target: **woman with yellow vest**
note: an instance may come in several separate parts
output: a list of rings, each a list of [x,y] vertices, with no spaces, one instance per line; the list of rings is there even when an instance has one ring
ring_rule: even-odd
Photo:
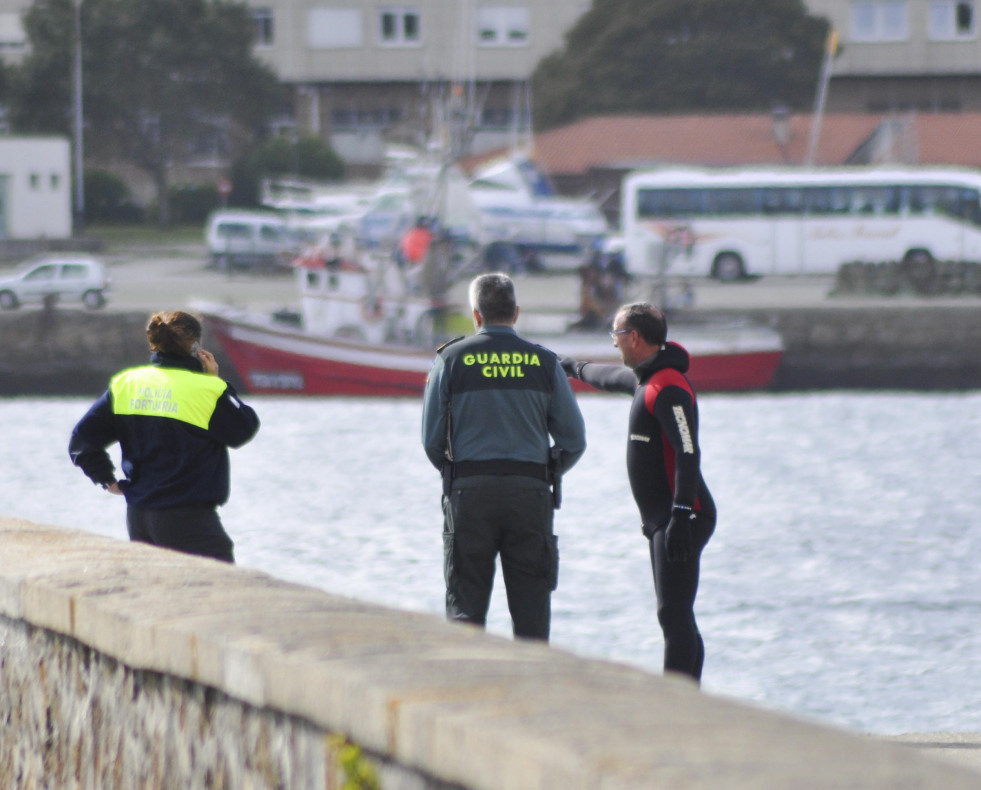
[[[109,388],[74,427],[69,444],[70,458],[91,480],[109,492],[124,495],[127,503],[127,524],[129,539],[234,563],[233,544],[222,525],[215,508],[227,501],[229,493],[229,447],[238,447],[249,441],[258,430],[259,420],[254,410],[242,402],[232,387],[218,377],[218,365],[213,354],[199,347],[202,330],[200,320],[183,311],[154,313],[145,329],[152,353],[149,365],[124,370],[112,378]],[[124,478],[118,479],[106,447],[119,442]]]

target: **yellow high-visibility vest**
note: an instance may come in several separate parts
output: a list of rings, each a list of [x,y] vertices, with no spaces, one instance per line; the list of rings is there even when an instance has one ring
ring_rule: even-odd
[[[170,418],[202,428],[207,429],[219,398],[227,388],[227,383],[218,377],[179,368],[164,368],[151,365],[123,370],[109,382],[114,414]]]

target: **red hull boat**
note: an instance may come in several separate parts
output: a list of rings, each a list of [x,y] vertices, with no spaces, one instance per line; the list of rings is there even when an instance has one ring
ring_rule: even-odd
[[[418,396],[423,390],[434,355],[434,349],[322,336],[266,318],[227,308],[205,306],[200,308],[212,336],[219,342],[249,393],[355,396]],[[702,325],[672,324],[671,337],[687,349],[693,358],[688,376],[700,392],[766,390],[771,383],[784,351],[778,335],[770,329],[730,323],[709,323]],[[519,321],[519,332],[552,350],[583,360],[616,363],[620,360],[605,333],[570,332],[562,334],[539,335],[523,332]],[[588,386],[576,381],[577,390],[592,391]]]

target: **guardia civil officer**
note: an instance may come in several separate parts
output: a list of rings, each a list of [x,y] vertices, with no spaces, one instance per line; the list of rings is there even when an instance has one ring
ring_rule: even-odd
[[[678,343],[666,342],[667,326],[663,312],[648,303],[636,303],[621,307],[614,316],[612,337],[626,367],[576,361],[564,356],[561,361],[567,373],[601,390],[634,395],[629,419],[627,469],[633,495],[640,512],[644,536],[649,540],[659,620],[664,635],[664,670],[685,674],[699,681],[704,659],[704,646],[693,611],[698,586],[701,552],[715,529],[716,506],[701,474],[697,408],[694,389],[685,374],[690,364],[689,354]]]
[[[69,457],[91,480],[113,494],[123,494],[127,503],[127,526],[130,539],[234,563],[233,544],[220,521],[216,508],[227,501],[229,494],[229,447],[240,447],[255,435],[260,424],[255,411],[240,400],[233,388],[218,376],[219,367],[212,353],[200,348],[202,327],[197,318],[183,311],[157,312],[148,321],[146,333],[152,353],[149,365],[122,371],[111,379],[109,388],[76,425],[69,442]],[[107,448],[115,442],[120,443],[123,478],[117,479]]]
[[[586,448],[583,418],[567,378],[554,353],[519,337],[513,328],[519,313],[512,280],[502,273],[480,275],[471,283],[469,293],[476,333],[441,347],[431,369],[423,399],[422,440],[430,461],[443,474],[444,563],[447,619],[485,626],[495,571],[495,558],[499,553],[515,637],[548,640],[550,624],[550,595],[557,585],[558,553],[553,528],[553,490],[560,475],[574,465]]]

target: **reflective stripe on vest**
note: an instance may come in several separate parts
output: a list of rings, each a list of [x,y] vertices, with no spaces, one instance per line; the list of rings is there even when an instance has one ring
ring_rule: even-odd
[[[110,384],[114,413],[120,415],[132,415],[170,418],[202,428],[207,429],[219,398],[227,387],[227,383],[217,377],[178,368],[162,368],[154,366],[147,366],[123,371],[115,376]]]

